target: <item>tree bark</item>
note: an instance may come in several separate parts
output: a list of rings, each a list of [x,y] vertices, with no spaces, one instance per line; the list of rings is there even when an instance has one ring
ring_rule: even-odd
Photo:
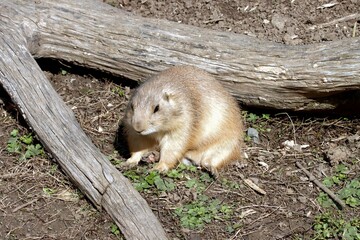
[[[35,58],[51,58],[63,60],[87,67],[104,71],[134,80],[143,80],[154,73],[176,64],[193,64],[216,75],[240,102],[245,106],[297,111],[331,110],[327,112],[341,112],[347,106],[352,112],[360,111],[357,105],[360,101],[360,38],[355,38],[303,46],[290,46],[264,41],[247,36],[210,30],[162,20],[142,18],[111,7],[95,0],[81,1],[55,0],[46,0],[31,2],[24,0],[8,1],[0,3],[2,11],[0,17],[4,23],[11,22],[21,29],[27,40],[27,46]]]
[[[82,130],[73,113],[65,104],[46,78],[29,51],[32,41],[27,31],[27,23],[19,25],[11,20],[13,15],[3,16],[13,9],[1,6],[0,21],[0,47],[1,51],[0,62],[0,83],[17,105],[28,124],[35,132],[45,148],[60,165],[65,172],[71,179],[99,210],[103,207],[109,214],[120,228],[126,239],[168,239],[160,223],[146,202],[132,186],[132,185],[108,160],[95,146]],[[16,6],[9,2],[4,2],[0,4]],[[27,5],[28,9],[33,9],[34,3]],[[18,5],[24,7],[26,5]]]

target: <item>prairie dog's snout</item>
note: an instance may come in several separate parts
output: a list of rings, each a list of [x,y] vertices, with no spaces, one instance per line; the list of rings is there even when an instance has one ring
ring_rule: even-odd
[[[236,102],[218,81],[204,71],[192,66],[176,66],[162,72],[146,81],[138,88],[129,101],[124,120],[128,143],[131,155],[125,164],[136,165],[140,160],[142,155],[160,146],[160,160],[155,169],[162,171],[166,171],[172,168],[185,157],[217,174],[218,170],[230,162],[240,159],[243,136],[243,127],[240,112]]]

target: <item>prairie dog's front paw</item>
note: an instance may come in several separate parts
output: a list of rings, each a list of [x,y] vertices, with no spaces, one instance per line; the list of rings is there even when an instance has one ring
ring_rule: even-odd
[[[132,168],[138,165],[138,164],[141,159],[141,154],[138,154],[136,153],[134,154],[126,161],[121,164],[122,167],[127,168]]]
[[[134,161],[130,161],[128,160],[124,162],[120,165],[127,168],[132,168],[138,165],[138,163]]]
[[[159,162],[153,169],[154,170],[162,173],[167,172],[170,168],[167,164],[163,162]]]

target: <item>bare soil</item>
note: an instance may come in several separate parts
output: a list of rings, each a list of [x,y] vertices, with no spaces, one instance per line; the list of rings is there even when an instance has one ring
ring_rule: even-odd
[[[200,230],[191,230],[181,227],[179,218],[172,213],[175,208],[196,200],[196,193],[184,187],[183,182],[177,182],[176,190],[169,193],[160,193],[154,190],[142,191],[143,195],[159,218],[171,239],[292,239],[296,238],[309,239],[314,237],[313,225],[315,216],[326,210],[315,201],[321,190],[308,180],[305,174],[295,166],[295,162],[300,162],[319,180],[332,175],[340,162],[349,167],[348,179],[360,178],[360,122],[358,118],[302,116],[289,115],[284,113],[271,113],[269,119],[260,117],[267,112],[256,112],[260,118],[254,120],[244,113],[245,126],[257,129],[260,133],[260,143],[247,141],[245,151],[248,156],[248,166],[244,168],[235,165],[228,168],[218,179],[208,183],[206,193],[211,198],[221,200],[223,204],[231,205],[234,212],[231,219],[215,219]],[[22,161],[17,156],[6,151],[12,129],[19,129],[21,135],[31,132],[4,91],[0,90],[0,239],[122,239],[121,235],[116,235],[111,231],[112,221],[107,213],[96,210],[68,179],[47,154]],[[340,1],[331,6],[332,1],[256,1],[162,0],[129,1],[125,0],[105,0],[109,4],[146,17],[161,18],[220,31],[229,31],[287,44],[309,44],[360,36],[359,17],[354,17],[360,8],[360,0]],[[47,61],[39,61],[46,75],[68,106],[72,108],[84,130],[103,153],[117,159],[125,160],[125,156],[115,143],[119,126],[132,86],[106,75],[88,70],[84,71],[61,63],[43,64]],[[244,184],[242,177],[250,179],[265,191],[267,195],[261,195]],[[283,144],[287,140],[294,140],[297,144],[309,146],[299,151],[286,148]],[[342,212],[346,219],[360,217],[359,209],[347,208]],[[239,188],[232,188],[225,185],[224,180],[238,184]],[[188,174],[194,178],[199,178],[204,170]],[[240,224],[233,232],[226,226]],[[145,163],[139,169],[147,169],[152,167]],[[122,97],[117,93],[119,89],[123,89]]]

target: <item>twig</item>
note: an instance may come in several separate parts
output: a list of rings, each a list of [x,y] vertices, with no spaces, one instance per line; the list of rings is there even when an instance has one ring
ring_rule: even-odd
[[[296,162],[296,166],[300,168],[309,178],[309,180],[313,182],[321,189],[331,197],[341,208],[342,209],[346,208],[346,204],[340,199],[329,189],[325,186],[319,181],[308,171],[299,163],[301,162]]]
[[[203,23],[208,24],[208,23],[212,23],[222,21],[224,21],[224,19],[220,18],[215,18],[217,19],[212,19],[205,21],[203,21]]]
[[[296,137],[296,131],[295,126],[291,118],[287,112],[282,112],[284,113],[279,113],[274,115],[286,115],[289,119],[291,123],[293,131],[293,135],[295,144],[297,144]]]
[[[39,200],[39,198],[35,198],[37,199],[34,199],[26,203],[21,205],[11,211],[14,213],[23,208]]]
[[[217,180],[216,178],[216,180],[211,182],[206,188],[204,191],[204,192],[208,192],[207,191]]]
[[[356,37],[357,21],[356,23],[355,21],[352,34],[352,37]]]
[[[266,195],[266,191],[262,189],[254,183],[249,179],[247,179],[241,174],[240,173],[240,178],[243,180],[246,185],[255,191],[261,194],[262,195]]]
[[[339,4],[339,3],[335,1],[335,2],[324,4],[321,6],[317,7],[317,9],[331,8],[332,7],[338,4]]]
[[[11,173],[0,175],[0,179],[4,179],[4,180],[8,179],[13,178],[19,175],[21,175],[24,173],[18,172],[16,173]]]
[[[360,14],[358,13],[354,13],[356,14],[351,14],[347,16],[341,18],[335,19],[329,22],[320,24],[318,25],[314,25],[308,28],[310,29],[321,28],[330,26],[338,23],[341,22],[347,21],[355,19],[360,18]]]

